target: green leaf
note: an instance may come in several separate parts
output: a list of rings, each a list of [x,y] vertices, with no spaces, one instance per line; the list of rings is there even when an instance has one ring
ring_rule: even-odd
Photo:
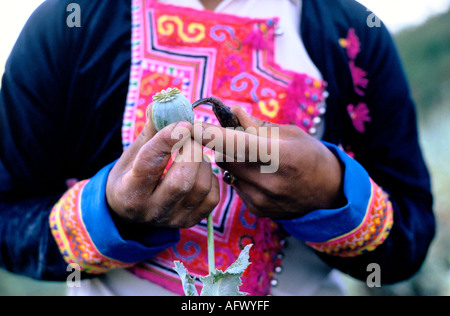
[[[249,253],[250,249],[252,246],[252,244],[249,244],[242,250],[239,256],[235,262],[227,268],[226,272],[234,274],[238,273],[243,274],[246,268],[250,265],[249,258],[250,258]]]
[[[179,275],[181,279],[183,288],[186,296],[198,296],[198,294],[197,290],[195,286],[195,278],[192,278],[188,273],[186,269],[182,263],[178,261],[174,261],[175,266],[174,269]]]
[[[247,245],[242,251],[237,260],[224,272],[217,269],[205,277],[200,278],[203,283],[203,288],[200,295],[203,296],[244,296],[248,294],[239,291],[239,286],[242,285],[241,278],[245,270],[250,263],[249,260],[249,251],[252,245]]]

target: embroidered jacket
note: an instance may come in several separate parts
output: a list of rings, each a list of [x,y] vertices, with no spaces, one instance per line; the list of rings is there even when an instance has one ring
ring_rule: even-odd
[[[65,280],[67,263],[77,262],[89,276],[120,267],[133,267],[138,262],[149,259],[178,242],[180,233],[176,230],[155,229],[144,236],[127,239],[115,226],[104,197],[108,172],[122,152],[121,133],[129,83],[132,45],[131,38],[131,1],[78,1],[83,9],[84,27],[71,29],[65,24],[67,1],[47,0],[33,15],[25,27],[7,63],[0,96],[0,131],[2,138],[0,149],[0,264],[9,270],[40,279]],[[383,282],[395,282],[410,277],[421,266],[434,234],[434,221],[429,177],[418,143],[413,102],[393,43],[385,27],[367,27],[367,10],[355,2],[342,0],[303,0],[301,33],[306,49],[327,83],[328,99],[323,140],[345,166],[344,191],[348,204],[337,210],[318,210],[295,220],[279,221],[286,231],[306,242],[330,265],[361,279],[367,277],[366,266],[375,261],[383,267]]]

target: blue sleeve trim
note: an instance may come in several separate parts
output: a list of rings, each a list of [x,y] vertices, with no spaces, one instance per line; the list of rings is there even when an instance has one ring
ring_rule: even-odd
[[[316,210],[296,219],[278,221],[288,233],[301,240],[311,242],[324,242],[350,232],[359,226],[364,219],[371,198],[372,190],[372,186],[369,175],[361,165],[336,146],[326,142],[322,142],[341,162],[344,167],[343,191],[347,201],[346,205],[337,209],[324,209]]]
[[[127,263],[133,263],[142,261],[153,257],[160,252],[173,245],[179,241],[179,230],[175,229],[157,229],[150,231],[148,235],[140,241],[128,240],[124,240],[117,229],[110,213],[109,207],[106,201],[106,185],[109,173],[115,163],[112,163],[101,170],[93,177],[89,181],[84,188],[81,198],[81,209],[82,217],[85,227],[98,251],[103,255],[110,258]]]

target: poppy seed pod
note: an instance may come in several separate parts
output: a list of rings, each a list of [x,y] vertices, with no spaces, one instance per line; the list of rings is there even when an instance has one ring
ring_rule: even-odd
[[[193,124],[194,120],[194,114],[192,105],[188,99],[183,95],[181,93],[179,89],[175,88],[169,88],[162,91],[153,96],[153,103],[151,113],[151,118],[155,128],[158,131],[173,123],[181,121],[187,121]]]

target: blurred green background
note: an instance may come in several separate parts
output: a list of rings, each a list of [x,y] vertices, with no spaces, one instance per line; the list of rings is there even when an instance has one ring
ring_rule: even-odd
[[[410,280],[393,285],[376,288],[368,288],[365,283],[344,276],[350,295],[450,295],[450,147],[450,11],[433,17],[421,25],[406,29],[394,35],[417,106],[420,140],[432,178],[433,191],[435,200],[435,211],[438,225],[437,236],[433,243],[426,261],[419,273]],[[38,282],[0,270],[0,295],[64,295],[65,283]]]

